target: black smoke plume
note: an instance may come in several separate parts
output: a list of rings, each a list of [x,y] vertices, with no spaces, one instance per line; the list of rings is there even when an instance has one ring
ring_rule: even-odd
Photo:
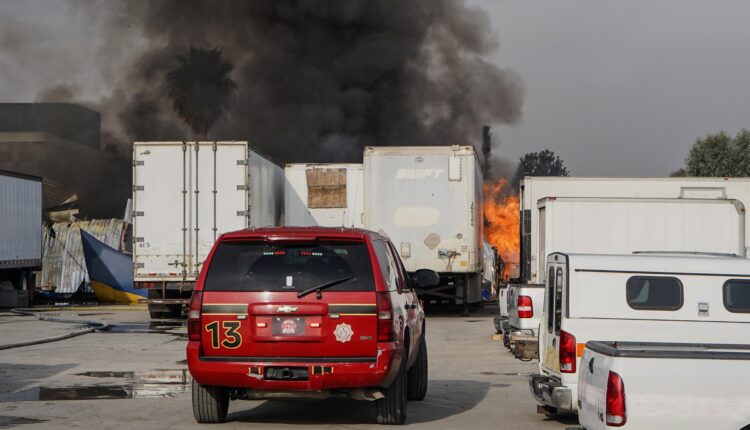
[[[524,90],[517,74],[497,67],[486,58],[498,47],[489,21],[481,10],[470,7],[460,0],[244,0],[208,1],[163,0],[159,1],[131,1],[92,8],[100,19],[112,21],[111,29],[139,27],[151,44],[123,77],[102,107],[109,138],[126,145],[135,140],[186,139],[190,134],[172,110],[166,96],[165,74],[175,66],[175,56],[187,52],[191,46],[220,49],[235,66],[231,79],[238,84],[230,108],[212,129],[209,138],[246,140],[284,162],[307,161],[360,161],[362,148],[368,145],[428,145],[479,144],[477,136],[483,124],[513,124],[520,119]],[[111,40],[103,46],[117,45]],[[118,38],[116,31],[107,37]]]

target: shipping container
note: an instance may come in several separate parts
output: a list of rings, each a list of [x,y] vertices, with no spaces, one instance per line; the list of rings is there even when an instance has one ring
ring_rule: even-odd
[[[236,141],[202,142],[135,142],[133,150],[133,196],[134,280],[137,286],[150,289],[149,307],[153,315],[177,315],[182,305],[188,301],[192,287],[206,257],[216,239],[223,233],[251,227],[279,226],[283,221],[283,170],[279,165],[244,142]]]
[[[42,253],[41,227],[42,223],[42,178],[3,171],[0,171],[0,307],[28,306],[29,302],[29,290],[33,288],[33,271],[38,270],[41,265]]]
[[[481,277],[483,261],[483,218],[482,214],[483,186],[481,167],[473,146],[448,146],[398,147],[367,147],[364,152],[365,200],[365,227],[388,236],[396,247],[409,274],[421,268],[431,269],[441,274],[443,282],[438,288],[420,292],[429,302],[474,303],[481,301]],[[463,300],[466,287],[468,300]]]
[[[521,242],[520,257],[522,281],[532,283],[541,282],[537,266],[544,264],[545,256],[539,253],[539,213],[537,205],[539,200],[546,197],[587,197],[640,198],[687,198],[710,199],[738,199],[746,208],[750,203],[750,178],[687,178],[683,177],[663,178],[571,177],[525,177],[520,186],[521,221]],[[745,246],[750,245],[750,231],[745,230]]]
[[[658,252],[675,253],[708,253],[745,257],[745,206],[737,200],[727,199],[687,199],[597,198],[560,198],[551,197],[540,200],[538,204],[540,227],[538,235],[540,256],[555,252],[597,254],[621,254]],[[544,264],[534,268],[541,283],[545,281]]]
[[[284,197],[285,225],[290,226],[364,227],[364,180],[362,164],[287,164],[285,168],[285,186]]]

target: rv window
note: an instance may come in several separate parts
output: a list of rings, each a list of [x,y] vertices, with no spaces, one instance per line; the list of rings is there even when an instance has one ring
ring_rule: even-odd
[[[681,282],[677,278],[667,277],[650,277],[636,276],[628,279],[626,287],[627,302],[631,308],[639,310],[666,310],[673,311],[681,308],[683,304],[683,290]]]
[[[557,268],[555,287],[555,333],[559,334],[561,325],[562,309],[562,305],[563,273],[562,268]]]
[[[554,268],[550,266],[549,271],[547,278],[547,292],[546,297],[548,298],[547,303],[548,308],[547,311],[547,318],[548,332],[552,334],[554,310],[554,305],[553,294],[555,289]]]
[[[723,290],[724,304],[726,309],[731,312],[740,313],[746,313],[750,312],[750,281],[746,280],[735,280],[729,280],[724,283]]]

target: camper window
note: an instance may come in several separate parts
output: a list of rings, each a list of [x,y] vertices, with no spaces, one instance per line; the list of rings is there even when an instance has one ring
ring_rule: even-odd
[[[639,310],[665,310],[672,311],[680,309],[683,304],[683,286],[679,279],[671,277],[653,277],[635,276],[628,279],[626,286],[626,290],[627,302],[631,308]]]
[[[750,280],[742,280],[732,279],[725,282],[723,286],[723,294],[725,307],[728,311],[738,313],[746,313],[750,312]]]

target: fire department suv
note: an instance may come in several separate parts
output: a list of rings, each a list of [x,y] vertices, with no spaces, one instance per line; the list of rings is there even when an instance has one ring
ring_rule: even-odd
[[[367,230],[338,228],[303,227],[244,230],[223,235],[216,242],[199,277],[189,308],[187,353],[189,369],[193,377],[193,412],[198,423],[214,423],[226,420],[229,400],[295,397],[320,398],[344,396],[374,402],[379,424],[402,424],[406,417],[407,400],[421,400],[426,396],[428,373],[424,311],[394,247],[385,237]],[[428,288],[439,281],[438,274],[429,270],[417,271],[415,283]]]

